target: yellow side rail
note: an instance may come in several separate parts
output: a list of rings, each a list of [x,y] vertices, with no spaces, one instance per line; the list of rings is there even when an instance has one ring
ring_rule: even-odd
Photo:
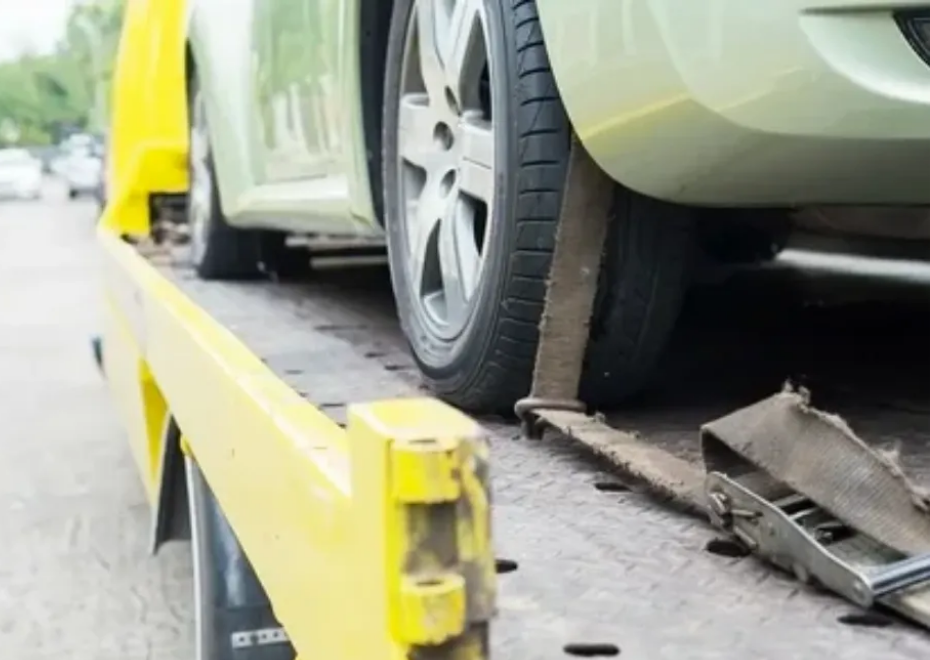
[[[180,0],[128,2],[115,79],[111,141],[111,200],[98,227],[105,293],[104,363],[113,398],[127,428],[136,461],[153,503],[163,476],[157,473],[168,419],[181,429],[183,450],[195,459],[231,524],[299,655],[305,658],[408,658],[427,646],[431,657],[483,659],[487,652],[487,626],[495,603],[495,573],[490,536],[486,440],[477,422],[435,399],[408,399],[351,405],[347,427],[343,429],[286,385],[228,330],[186,296],[124,237],[149,234],[149,195],[186,189],[186,118],[184,95],[184,3]]]

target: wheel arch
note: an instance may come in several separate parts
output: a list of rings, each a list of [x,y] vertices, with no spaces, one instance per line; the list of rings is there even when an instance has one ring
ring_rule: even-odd
[[[226,34],[240,34],[251,19],[251,13],[238,11],[223,11],[225,5],[220,2],[205,2],[194,6],[189,17],[184,47],[184,91],[185,107],[189,116],[191,84],[195,77],[203,97],[207,117],[211,151],[213,155],[220,206],[228,222],[234,226],[237,222],[235,207],[241,195],[255,184],[255,179],[249,110],[250,106],[245,102],[251,95],[250,81],[244,71],[249,72],[250,50],[232,47]],[[186,132],[190,130],[190,119],[187,115]]]
[[[383,127],[383,106],[387,45],[394,0],[359,0],[359,29],[358,52],[362,130],[364,138],[369,184],[375,220],[383,227],[382,135]]]

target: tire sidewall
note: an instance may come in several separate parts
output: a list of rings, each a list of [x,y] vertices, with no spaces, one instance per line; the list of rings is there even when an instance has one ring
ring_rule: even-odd
[[[209,243],[209,235],[213,228],[213,220],[212,216],[215,212],[215,196],[215,181],[211,191],[211,215],[207,223],[205,242],[201,246],[196,238],[197,233],[193,223],[193,215],[191,207],[191,195],[188,196],[186,213],[190,230],[190,238],[189,253],[193,266],[198,269],[202,267],[207,255]],[[194,116],[198,97],[202,94],[196,73],[192,73],[189,79],[187,87],[188,137],[189,142],[193,135],[195,121]],[[189,150],[187,162],[188,179],[193,186],[194,176],[193,157]]]
[[[391,274],[400,321],[415,359],[426,377],[439,392],[461,390],[475,377],[497,330],[499,311],[509,273],[509,256],[513,249],[517,154],[516,118],[513,89],[516,68],[512,21],[508,20],[501,0],[483,0],[487,18],[486,40],[491,73],[490,78],[493,119],[496,133],[495,156],[495,196],[490,210],[484,269],[476,291],[468,321],[458,336],[451,340],[444,339],[431,332],[414,299],[407,274],[408,248],[400,217],[401,202],[399,193],[398,140],[397,132],[402,61],[410,16],[416,5],[415,0],[396,0],[388,45],[384,106],[383,169],[385,221]]]

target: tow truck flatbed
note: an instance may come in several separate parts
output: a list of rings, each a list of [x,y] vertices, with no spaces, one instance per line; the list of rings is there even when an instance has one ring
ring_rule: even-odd
[[[164,241],[190,188],[186,38],[184,2],[129,3],[115,73],[108,204],[97,227],[103,262],[104,312],[100,360],[153,509],[152,547],[188,536],[192,541],[197,656],[211,660],[361,659],[486,660],[488,656],[540,659],[566,656],[654,658],[926,658],[930,639],[895,620],[859,611],[742,556],[748,550],[865,606],[877,602],[930,626],[930,505],[889,462],[849,432],[844,422],[813,407],[839,413],[876,448],[898,452],[904,472],[925,484],[930,461],[926,365],[930,363],[930,320],[925,289],[915,312],[850,304],[844,313],[805,308],[755,282],[740,295],[693,299],[650,392],[618,414],[589,416],[577,397],[594,304],[613,185],[573,136],[540,326],[532,386],[517,407],[525,427],[503,419],[474,419],[422,390],[394,320],[387,273],[383,270],[315,271],[306,282],[209,283],[198,280]],[[648,486],[692,507],[687,516],[645,494]],[[625,483],[581,445],[607,456],[632,479]],[[739,413],[766,413],[780,405],[783,415],[746,423]],[[694,508],[733,538],[720,540]],[[254,265],[273,271],[257,244]],[[776,394],[786,379],[801,386]]]
[[[569,650],[581,655],[611,655],[615,646],[627,658],[821,658],[840,653],[843,658],[925,658],[930,651],[930,640],[920,631],[881,616],[862,615],[845,602],[802,585],[750,558],[729,558],[707,552],[706,545],[718,535],[701,519],[672,510],[645,494],[618,484],[618,477],[566,438],[548,433],[542,440],[523,439],[518,424],[503,419],[482,419],[490,433],[495,552],[498,559],[516,563],[516,568],[499,576],[498,614],[491,626],[493,658],[559,658]],[[183,263],[163,255],[153,261],[159,273],[193,303],[229,331],[292,389],[341,424],[348,403],[423,395],[394,317],[386,272],[375,266],[317,273],[305,282],[208,283],[198,280]],[[667,447],[688,455],[699,424],[732,407],[732,398],[717,390],[691,399],[688,405],[670,394],[666,405],[620,416],[615,422],[642,429]],[[882,419],[862,408],[858,417],[899,436],[909,428],[914,434],[921,411],[887,410]],[[751,402],[742,383],[713,379]]]

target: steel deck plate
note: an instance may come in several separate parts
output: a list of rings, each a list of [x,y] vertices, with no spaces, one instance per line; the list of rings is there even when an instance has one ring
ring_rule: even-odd
[[[492,435],[495,542],[499,557],[517,562],[517,570],[500,576],[500,612],[492,630],[493,655],[498,658],[564,658],[569,644],[613,644],[628,658],[767,658],[818,659],[839,654],[844,658],[924,659],[930,655],[930,636],[905,624],[874,617],[854,625],[841,619],[860,614],[842,601],[803,586],[749,558],[727,558],[704,550],[715,534],[703,521],[675,512],[634,491],[603,490],[618,480],[581,449],[554,436],[537,442],[521,439],[517,426],[502,419],[484,419]],[[612,415],[613,424],[643,432],[682,456],[693,455],[699,423],[769,393],[790,375],[843,403],[855,426],[884,443],[926,438],[930,432],[925,399],[926,383],[905,383],[902,364],[924,379],[930,371],[930,345],[904,339],[927,337],[928,318],[908,304],[881,316],[885,322],[854,326],[851,319],[865,309],[852,304],[843,320],[755,294],[765,304],[748,304],[737,291],[727,302],[701,301],[686,315],[664,380],[636,411]],[[418,380],[395,319],[386,271],[377,267],[318,273],[305,283],[203,283],[182,265],[160,266],[168,277],[264,360],[280,377],[318,406],[342,420],[345,403],[417,394]],[[920,443],[904,443],[910,467],[930,464]],[[881,409],[861,402],[878,400],[868,384],[884,377],[886,398]],[[848,362],[853,355],[868,359],[865,371]],[[737,309],[747,321],[729,328]],[[809,356],[818,354],[817,369],[810,370]]]

